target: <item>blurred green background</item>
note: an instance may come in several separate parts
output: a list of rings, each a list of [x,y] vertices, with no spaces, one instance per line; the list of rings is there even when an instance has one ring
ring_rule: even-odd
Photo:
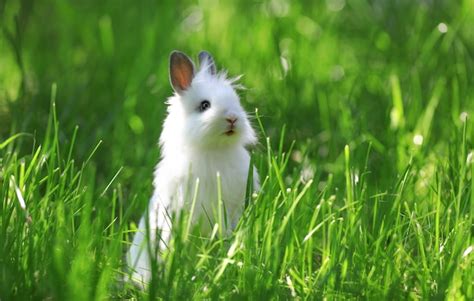
[[[414,152],[413,135],[420,134],[424,137],[421,152],[430,152],[438,147],[444,150],[461,125],[460,114],[474,112],[474,17],[472,0],[454,1],[367,1],[363,0],[289,1],[282,0],[252,1],[59,1],[2,0],[0,6],[0,133],[3,138],[17,132],[33,133],[37,139],[44,133],[50,109],[51,85],[57,83],[57,109],[62,140],[69,140],[75,126],[79,126],[75,158],[82,161],[100,139],[104,141],[93,161],[97,168],[98,180],[107,181],[122,165],[121,181],[137,190],[149,189],[151,170],[159,155],[156,145],[165,113],[165,99],[172,94],[167,75],[168,55],[175,48],[196,57],[198,50],[205,49],[214,54],[219,67],[227,69],[231,75],[245,74],[241,82],[248,88],[241,93],[244,107],[252,113],[257,107],[268,135],[277,140],[283,125],[287,126],[286,145],[295,139],[298,152],[295,160],[323,173],[342,171],[342,148],[347,143],[359,156],[365,156],[367,147],[358,147],[371,141],[374,151],[370,161],[371,179],[382,187],[404,167]]]
[[[68,295],[60,284],[67,275],[72,292],[89,296],[76,279],[109,289],[120,269],[126,239],[114,232],[114,226],[125,232],[144,210],[152,189],[152,171],[159,158],[157,143],[166,111],[165,100],[173,93],[168,80],[168,55],[175,48],[195,57],[204,48],[213,54],[219,67],[228,70],[231,76],[243,74],[242,105],[254,116],[256,108],[266,132],[259,131],[260,143],[255,149],[257,166],[262,178],[271,173],[266,162],[266,135],[278,156],[295,142],[282,187],[272,178],[263,202],[279,205],[268,215],[277,220],[289,211],[289,203],[281,206],[279,197],[286,187],[300,186],[299,178],[315,178],[315,185],[296,212],[299,219],[282,238],[267,231],[265,207],[241,229],[255,231],[255,244],[248,244],[244,267],[257,272],[263,255],[276,260],[271,278],[264,267],[258,282],[245,273],[226,274],[227,280],[216,283],[216,287],[233,288],[235,279],[245,278],[257,290],[283,286],[279,269],[279,247],[300,251],[300,240],[295,238],[312,220],[312,210],[322,204],[324,215],[337,207],[342,221],[346,217],[343,204],[358,176],[364,184],[355,188],[361,218],[327,239],[334,247],[331,256],[339,256],[341,267],[351,263],[345,289],[375,291],[375,296],[399,296],[400,292],[417,292],[417,280],[428,288],[421,296],[442,296],[449,283],[454,293],[463,285],[469,297],[469,279],[473,269],[459,269],[455,277],[445,264],[456,267],[469,241],[468,211],[473,209],[472,178],[465,157],[473,150],[474,132],[471,121],[474,111],[474,0],[430,0],[216,1],[108,1],[0,0],[0,184],[5,190],[0,224],[5,238],[2,275],[3,289],[13,296],[36,294],[38,298]],[[34,233],[25,225],[22,214],[9,225],[16,203],[14,197],[22,189],[33,217],[38,219]],[[61,148],[45,143],[54,87],[58,87],[55,99]],[[66,194],[68,202],[57,202],[40,188],[45,183],[54,191],[70,184],[73,192]],[[80,166],[102,140],[84,172],[80,168],[81,185],[74,174],[59,176],[56,171]],[[49,264],[58,258],[78,274],[63,272],[52,273]],[[83,271],[83,263],[98,274],[107,267],[115,272],[105,275],[103,284]],[[418,265],[426,248],[434,273],[426,276]],[[314,238],[316,265],[324,254],[325,239]],[[277,251],[260,249],[259,245],[269,234]],[[24,176],[25,164],[41,171],[32,179]],[[28,133],[5,148],[4,140],[18,133]],[[194,274],[195,257],[190,256],[183,270]],[[176,283],[197,286],[184,272]],[[316,279],[324,284],[340,271],[327,268],[327,278]],[[71,163],[66,154],[78,126]],[[391,260],[398,254],[411,254],[412,262]],[[411,182],[402,200],[405,182],[399,175],[409,175]],[[345,167],[344,145],[350,145],[350,160]],[[423,227],[427,242],[426,247],[418,240]],[[445,238],[446,250],[441,256],[437,248]],[[209,263],[208,277],[213,277],[216,269]],[[323,215],[319,224],[334,224]],[[14,179],[19,179],[19,189],[14,193]],[[70,241],[82,247],[71,251]],[[89,222],[89,209],[94,212],[93,223]],[[62,226],[61,214],[70,224]],[[253,226],[261,222],[260,233]],[[381,293],[378,286],[391,289]],[[113,178],[113,188],[105,195]],[[93,255],[108,255],[92,260]],[[223,247],[219,256],[227,256]],[[419,232],[409,232],[411,225]],[[22,178],[30,181],[23,187]],[[300,269],[299,262],[290,268]],[[453,236],[463,249],[457,248]],[[371,260],[375,270],[369,270]]]

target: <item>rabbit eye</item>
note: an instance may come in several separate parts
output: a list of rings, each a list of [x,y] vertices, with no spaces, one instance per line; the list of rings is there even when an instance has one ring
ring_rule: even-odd
[[[211,106],[210,102],[208,100],[205,100],[201,101],[201,102],[199,106],[199,111],[202,112],[203,112],[210,108]]]

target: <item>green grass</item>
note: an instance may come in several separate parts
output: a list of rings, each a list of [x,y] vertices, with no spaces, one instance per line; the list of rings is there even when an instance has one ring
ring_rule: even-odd
[[[325,299],[426,299],[473,300],[473,293],[474,149],[474,5],[473,1],[346,1],[294,2],[284,1],[140,1],[136,4],[88,1],[78,3],[50,0],[41,4],[27,0],[0,2],[0,300],[29,299],[80,300],[126,298],[151,299]],[[186,214],[176,222],[171,251],[154,265],[155,273],[149,289],[141,290],[122,280],[126,273],[124,257],[138,220],[151,196],[152,170],[160,155],[156,145],[166,108],[163,101],[172,93],[167,79],[168,53],[177,48],[195,56],[200,49],[208,49],[232,75],[244,74],[242,82],[248,89],[241,92],[242,104],[255,115],[254,126],[259,129],[260,143],[253,151],[253,160],[261,176],[262,190],[245,201],[249,204],[233,236],[223,237],[219,227],[209,236],[199,237],[198,230],[188,226]]]

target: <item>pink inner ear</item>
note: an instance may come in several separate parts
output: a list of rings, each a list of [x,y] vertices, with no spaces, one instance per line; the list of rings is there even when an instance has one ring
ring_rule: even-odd
[[[171,70],[171,78],[173,86],[178,92],[182,90],[186,90],[191,84],[194,72],[192,63],[186,58],[181,55],[176,55],[172,57]]]
[[[180,64],[177,69],[176,72],[176,77],[179,87],[183,90],[187,89],[190,85],[192,80],[192,71],[187,64]]]

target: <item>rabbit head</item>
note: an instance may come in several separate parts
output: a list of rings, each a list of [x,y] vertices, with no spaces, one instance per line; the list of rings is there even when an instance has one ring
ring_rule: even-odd
[[[202,51],[199,55],[200,68],[196,71],[193,61],[188,56],[181,52],[173,51],[170,57],[170,82],[176,94],[169,99],[168,117],[165,123],[165,128],[173,128],[162,143],[166,145],[166,140],[176,139],[176,134],[182,137],[181,143],[185,143],[188,147],[199,148],[213,148],[252,144],[256,142],[256,135],[240,102],[239,97],[235,90],[238,86],[235,79],[229,79],[224,72],[217,72],[214,60],[208,52]]]

